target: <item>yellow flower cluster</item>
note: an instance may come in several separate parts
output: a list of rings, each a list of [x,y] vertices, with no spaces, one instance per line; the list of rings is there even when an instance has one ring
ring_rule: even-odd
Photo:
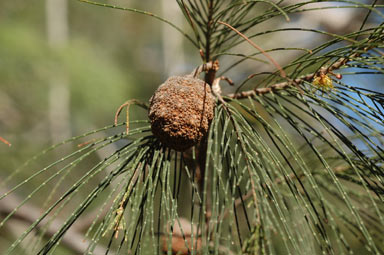
[[[317,87],[323,91],[328,91],[333,89],[334,87],[332,80],[327,74],[320,74],[319,76],[315,76],[312,82],[313,85]]]

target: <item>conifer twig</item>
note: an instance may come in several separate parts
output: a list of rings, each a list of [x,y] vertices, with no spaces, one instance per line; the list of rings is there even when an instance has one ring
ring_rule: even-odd
[[[340,58],[334,63],[328,67],[324,67],[320,68],[317,72],[304,75],[291,81],[282,82],[269,86],[271,87],[257,88],[250,90],[241,92],[228,94],[227,96],[234,99],[242,99],[254,96],[258,96],[275,92],[281,90],[285,89],[295,84],[296,85],[303,83],[305,81],[309,82],[317,75],[320,73],[325,74],[331,73],[335,70],[339,69],[350,61],[354,58],[360,56],[362,53],[353,53],[348,57],[344,57]],[[369,49],[365,49],[365,51],[367,50]]]

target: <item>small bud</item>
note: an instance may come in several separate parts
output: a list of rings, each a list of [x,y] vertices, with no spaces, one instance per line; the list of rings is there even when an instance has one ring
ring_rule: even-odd
[[[335,73],[335,77],[338,79],[342,79],[342,74],[337,73],[336,75]]]

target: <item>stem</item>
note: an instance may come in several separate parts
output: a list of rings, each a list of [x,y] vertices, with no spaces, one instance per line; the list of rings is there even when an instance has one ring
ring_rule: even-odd
[[[242,99],[255,96],[258,96],[275,92],[279,90],[285,89],[293,85],[297,85],[302,83],[305,81],[311,81],[317,74],[321,73],[326,74],[338,69],[352,60],[352,59],[361,55],[361,53],[353,53],[348,57],[339,59],[329,67],[324,67],[320,68],[317,72],[305,75],[291,81],[288,81],[275,84],[269,87],[260,88],[256,88],[252,90],[229,94],[227,96],[231,98],[238,99]],[[365,49],[366,52],[369,49]]]
[[[213,0],[210,0],[208,4],[208,19],[206,24],[207,26],[207,31],[205,35],[206,39],[205,59],[206,63],[207,62],[211,61],[211,37],[212,33],[213,17],[213,8],[214,10]],[[205,81],[211,86],[215,78],[217,70],[211,69],[210,71],[209,69],[205,76]]]

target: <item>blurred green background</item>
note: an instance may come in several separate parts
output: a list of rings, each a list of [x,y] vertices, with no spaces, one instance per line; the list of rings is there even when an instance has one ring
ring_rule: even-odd
[[[192,52],[188,62],[190,66],[183,67],[184,57],[175,51],[166,61],[164,57],[167,41],[180,36],[172,31],[164,36],[168,28],[164,28],[162,23],[148,17],[133,13],[94,6],[76,1],[67,1],[67,11],[56,1],[39,0],[31,2],[17,0],[15,1],[1,1],[0,8],[0,135],[12,143],[12,147],[0,146],[2,177],[7,170],[19,165],[19,161],[37,152],[46,146],[86,131],[112,124],[116,109],[127,100],[135,98],[146,102],[156,88],[168,75],[168,70],[173,70],[178,73],[188,72],[199,63],[198,52]],[[162,1],[120,1],[115,4],[138,8],[162,14]],[[54,8],[50,8],[48,2],[53,2]],[[139,116],[142,120],[146,116]]]

